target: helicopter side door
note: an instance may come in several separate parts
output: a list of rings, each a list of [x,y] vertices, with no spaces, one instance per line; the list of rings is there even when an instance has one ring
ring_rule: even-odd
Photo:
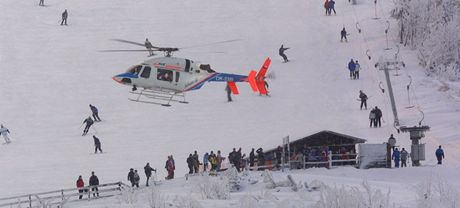
[[[152,72],[152,68],[149,66],[143,66],[142,70],[139,70],[139,77],[137,85],[140,86],[148,88],[153,86],[151,82],[149,80],[151,77]]]

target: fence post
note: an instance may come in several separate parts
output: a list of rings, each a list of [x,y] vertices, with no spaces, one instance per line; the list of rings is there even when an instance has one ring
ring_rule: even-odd
[[[61,194],[62,198],[61,201],[63,202],[65,197],[64,196],[64,190],[61,190]]]
[[[328,156],[329,168],[332,168],[332,151],[328,151]]]
[[[32,208],[32,201],[30,193],[29,196],[29,208]]]
[[[91,188],[90,187],[92,186],[88,186],[88,200],[90,200],[91,196],[90,198],[91,194]]]

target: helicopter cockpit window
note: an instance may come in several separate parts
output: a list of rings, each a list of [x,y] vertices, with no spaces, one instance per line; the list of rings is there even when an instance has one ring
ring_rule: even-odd
[[[150,77],[151,69],[150,67],[146,66],[145,65],[143,72],[142,70],[142,74],[140,76],[144,78],[148,78]]]
[[[141,65],[137,65],[133,67],[128,70],[129,73],[132,73],[137,75],[138,74],[139,74],[142,68],[142,67]]]
[[[158,69],[157,75],[157,79],[159,80],[171,82],[173,81],[173,71],[164,69]]]

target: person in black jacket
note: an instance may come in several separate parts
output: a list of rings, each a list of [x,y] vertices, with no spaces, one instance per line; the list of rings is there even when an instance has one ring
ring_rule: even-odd
[[[361,111],[363,106],[364,104],[364,106],[367,111],[367,100],[368,98],[366,94],[360,90],[359,93],[359,97],[361,102],[360,107]]]
[[[97,176],[95,175],[94,171],[92,171],[91,176],[89,179],[89,185],[91,186],[95,186],[91,188],[91,190],[93,193],[93,197],[96,197],[96,194],[98,198],[99,197],[98,188],[97,186],[99,185],[99,181]]]
[[[62,18],[61,25],[67,25],[67,21],[68,13],[66,9],[65,10],[62,14]]]
[[[254,165],[255,158],[255,154],[254,151],[255,151],[253,147],[249,155],[249,159],[250,167],[253,167]]]
[[[152,171],[155,171],[156,173],[156,169],[152,168],[148,162],[144,168],[145,174],[147,178],[146,181],[146,186],[149,186],[149,178],[151,177]]]
[[[101,144],[100,140],[94,135],[93,136],[95,147],[95,155],[97,152],[97,150],[101,151],[99,152],[102,153]]]
[[[228,102],[232,102],[232,100],[231,93],[232,95],[231,89],[228,83],[227,84],[225,90],[227,93]]]
[[[279,55],[283,58],[284,62],[288,62],[289,61],[287,57],[284,53],[284,51],[288,50],[290,48],[284,48],[284,45],[281,45],[280,49],[279,47]]]
[[[82,136],[84,136],[88,133],[89,129],[91,126],[92,124],[93,126],[94,122],[91,117],[86,118],[83,122],[83,124],[86,123],[85,129],[84,130]]]
[[[375,118],[374,127],[377,127],[378,124],[378,127],[381,127],[381,120],[382,116],[382,112],[376,105],[375,110]]]
[[[90,104],[89,106],[92,112],[92,115],[94,119],[94,121],[101,121],[100,117],[98,115],[98,109],[94,106]]]
[[[189,174],[193,174],[194,166],[194,162],[193,155],[191,154],[189,154],[189,156],[186,161],[189,169]]]
[[[127,177],[127,180],[131,182],[132,187],[136,186],[135,185],[134,171],[133,167],[132,169],[131,167]]]
[[[340,41],[342,42],[344,38],[346,43],[347,41],[347,30],[346,32],[345,28],[344,26],[340,33],[341,35],[341,40]]]

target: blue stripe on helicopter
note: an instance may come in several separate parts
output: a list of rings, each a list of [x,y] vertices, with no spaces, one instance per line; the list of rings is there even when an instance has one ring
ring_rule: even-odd
[[[210,75],[201,80],[200,81],[185,89],[184,91],[196,90],[201,88],[204,84],[205,82],[210,80],[211,79],[215,76],[219,74],[218,73],[214,73]]]
[[[187,88],[183,91],[195,90],[199,89],[203,86],[206,81],[211,82],[241,82],[246,81],[247,77],[248,76],[232,74],[220,73],[214,73],[200,81],[190,87]]]
[[[137,75],[133,73],[131,73],[127,72],[122,74],[116,75],[116,77],[129,78],[138,78],[138,75]]]

